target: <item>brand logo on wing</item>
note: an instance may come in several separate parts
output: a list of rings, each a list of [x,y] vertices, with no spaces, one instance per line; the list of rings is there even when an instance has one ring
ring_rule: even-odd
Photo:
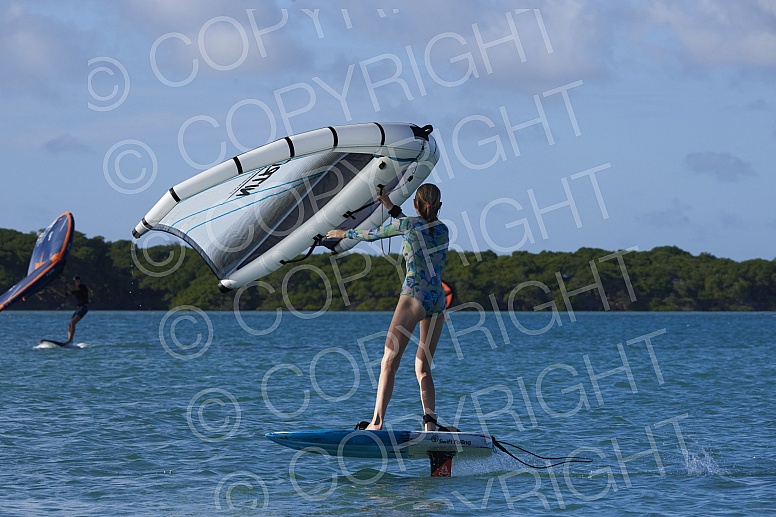
[[[236,197],[246,196],[249,195],[273,174],[280,169],[280,165],[273,165],[264,167],[255,172],[251,177],[231,193]]]

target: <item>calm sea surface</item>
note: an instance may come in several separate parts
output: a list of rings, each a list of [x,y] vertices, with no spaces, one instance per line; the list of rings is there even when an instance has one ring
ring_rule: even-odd
[[[544,456],[585,456],[595,462],[539,471],[527,467],[499,452],[489,459],[453,462],[453,478],[429,478],[427,461],[339,459],[289,450],[263,438],[266,432],[303,429],[348,428],[371,415],[384,335],[391,313],[202,313],[186,308],[175,312],[91,312],[79,325],[75,348],[38,347],[40,337],[64,340],[69,312],[0,312],[0,515],[322,515],[366,512],[387,515],[597,514],[614,515],[759,515],[776,513],[776,313],[575,313],[576,321],[562,313],[560,326],[545,313],[452,313],[437,352],[434,368],[439,416],[466,431],[484,432]],[[419,428],[420,404],[409,345],[387,416],[396,428]],[[541,465],[543,461],[523,454],[520,458]]]

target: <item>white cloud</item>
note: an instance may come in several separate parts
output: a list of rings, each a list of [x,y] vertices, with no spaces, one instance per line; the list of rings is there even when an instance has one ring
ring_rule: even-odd
[[[746,222],[739,214],[731,213],[727,211],[721,211],[719,215],[719,220],[721,225],[732,230],[737,231],[744,226]]]
[[[46,142],[43,147],[48,152],[56,155],[58,154],[70,152],[83,153],[89,153],[93,152],[89,147],[79,139],[68,132]]]
[[[315,53],[310,51],[297,36],[297,25],[308,18],[296,6],[284,8],[289,16],[284,17],[282,9],[274,1],[254,2],[192,2],[177,0],[129,0],[104,6],[102,34],[121,34],[128,45],[120,45],[104,54],[121,60],[119,55],[131,52],[132,58],[139,59],[138,66],[144,68],[151,62],[166,80],[179,83],[195,72],[197,79],[221,79],[227,74],[230,79],[247,78],[254,83],[266,84],[278,80],[285,81],[289,75],[313,68]],[[105,42],[116,43],[113,38],[107,37]],[[277,24],[277,29],[269,30]]]
[[[762,0],[758,2],[727,2],[708,0],[700,0],[681,2],[670,2],[666,0],[656,0],[650,4],[646,11],[651,22],[668,27],[677,40],[685,57],[693,64],[704,66],[729,65],[751,66],[773,69],[776,65],[776,8],[773,3]]]
[[[0,72],[0,89],[15,95],[34,95],[46,98],[58,98],[57,88],[52,84],[56,81],[69,81],[77,77],[83,62],[79,59],[84,56],[82,43],[90,37],[72,26],[49,17],[40,16],[29,11],[23,4],[13,3],[0,10]]]
[[[744,177],[756,176],[753,166],[749,163],[744,161],[740,158],[729,153],[709,152],[702,152],[700,153],[691,153],[686,155],[684,161],[685,167],[689,170],[698,173],[711,175],[721,180],[731,182],[736,181]]]
[[[673,199],[670,207],[660,210],[653,211],[641,217],[640,220],[648,225],[660,228],[673,229],[683,227],[689,225],[690,219],[686,212],[691,208],[687,204],[677,199]]]

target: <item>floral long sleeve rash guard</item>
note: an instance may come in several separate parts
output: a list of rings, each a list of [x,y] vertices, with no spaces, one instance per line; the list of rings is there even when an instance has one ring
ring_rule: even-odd
[[[345,238],[367,241],[372,241],[399,235],[403,237],[402,251],[406,264],[406,275],[400,294],[411,296],[421,302],[428,316],[441,312],[445,307],[445,299],[441,276],[446,259],[449,243],[449,229],[439,220],[429,223],[421,217],[400,217],[391,220],[389,224],[368,230],[346,230]]]

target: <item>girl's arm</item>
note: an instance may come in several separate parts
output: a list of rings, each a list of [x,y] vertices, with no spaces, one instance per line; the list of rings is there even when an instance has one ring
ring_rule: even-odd
[[[364,241],[372,241],[403,234],[408,230],[408,225],[403,222],[407,219],[392,219],[390,224],[367,230],[356,230],[352,229],[348,230],[335,229],[328,232],[325,237],[335,239],[342,239],[346,238]]]
[[[376,197],[383,205],[388,211],[389,215],[393,218],[400,218],[405,217],[399,205],[394,205],[391,201],[388,195],[382,194]]]
[[[344,238],[354,239],[364,241],[373,241],[406,233],[402,223],[405,219],[391,219],[391,223],[379,227],[367,230],[359,230],[351,229],[344,232]]]

